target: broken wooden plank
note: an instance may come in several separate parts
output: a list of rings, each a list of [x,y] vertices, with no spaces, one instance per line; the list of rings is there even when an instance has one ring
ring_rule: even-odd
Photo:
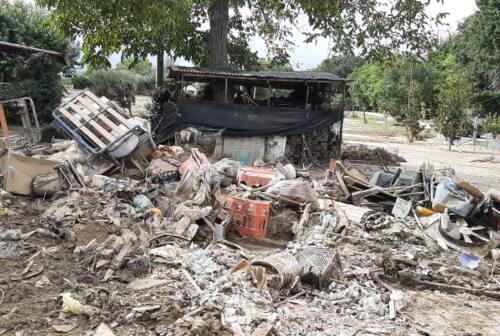
[[[346,184],[345,183],[341,174],[337,169],[335,172],[335,174],[336,178],[342,190],[346,196],[347,198],[351,197],[351,194]]]
[[[87,137],[91,140],[94,144],[102,149],[104,149],[106,146],[99,138],[86,127],[82,125],[75,115],[72,114],[64,109],[60,109],[60,112],[63,116],[65,118],[69,121],[75,126]]]
[[[130,120],[126,119],[122,114],[114,110],[115,109],[111,106],[105,106],[101,100],[95,95],[90,91],[86,91],[85,94],[93,101],[100,106],[105,109],[114,117],[118,120],[124,125],[128,127],[129,129],[134,127]]]
[[[110,143],[115,141],[116,140],[114,136],[112,135],[94,120],[93,121],[91,115],[90,117],[90,112],[83,107],[75,104],[71,103],[67,106],[74,110],[76,114],[84,119],[85,119],[86,123],[91,126],[110,142]]]
[[[119,126],[104,115],[104,113],[100,113],[103,111],[98,111],[93,105],[92,107],[92,103],[85,99],[81,97],[76,97],[77,101],[83,106],[91,112],[97,115],[98,115],[97,118],[113,131],[114,131],[121,135],[121,134],[125,132],[123,130],[119,128]]]

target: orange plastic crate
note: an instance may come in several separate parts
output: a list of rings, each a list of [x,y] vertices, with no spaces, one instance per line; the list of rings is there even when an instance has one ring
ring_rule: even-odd
[[[262,238],[266,236],[269,222],[270,208],[271,201],[263,201],[243,199],[235,196],[226,199],[224,206],[231,216],[231,223],[241,236],[247,236],[257,238]]]
[[[268,184],[276,175],[276,171],[271,168],[267,168],[248,166],[240,166],[238,170],[238,183],[243,183],[249,186],[264,186]]]

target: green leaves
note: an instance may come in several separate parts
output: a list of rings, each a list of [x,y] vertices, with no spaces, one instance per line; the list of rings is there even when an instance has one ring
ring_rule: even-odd
[[[442,69],[441,76],[436,87],[438,91],[437,98],[438,105],[436,122],[439,130],[443,135],[449,139],[455,139],[466,121],[465,115],[465,111],[469,106],[470,97],[472,92],[472,86],[467,71],[458,68],[454,58],[451,54],[442,61]]]
[[[466,69],[471,74],[474,84],[472,99],[475,104],[474,108],[479,111],[482,115],[486,115],[500,111],[500,6],[500,0],[481,0],[477,2],[479,10],[465,21],[459,28],[458,33],[453,36],[439,47],[442,53],[451,53],[455,55],[458,64]]]
[[[371,0],[333,1],[327,0],[229,0],[230,14],[228,41],[229,59],[242,67],[255,66],[256,56],[249,48],[248,41],[254,36],[263,37],[268,50],[268,57],[287,57],[296,40],[292,27],[302,25],[305,18],[311,27],[303,32],[305,41],[312,41],[320,36],[332,40],[332,51],[347,54],[360,53],[374,59],[389,58],[395,50],[423,55],[435,42],[429,26],[436,21],[424,13],[428,3],[420,0],[395,0],[390,2]],[[170,55],[181,56],[198,64],[207,64],[208,46],[209,10],[213,0],[46,0],[37,0],[38,4],[52,9],[52,20],[60,30],[75,37],[79,36],[83,38],[84,61],[92,63],[106,62],[106,57],[113,52],[122,50],[129,56],[144,57],[148,54],[155,54],[160,50],[166,50]],[[435,20],[443,20],[444,13]]]
[[[36,54],[20,55],[2,55],[0,57],[0,78],[5,82],[14,83],[8,86],[10,92],[0,91],[0,99],[27,96],[31,96],[35,103],[39,119],[50,119],[52,110],[59,104],[64,89],[60,80],[60,72],[68,74],[72,71],[72,67],[66,67],[56,62],[51,58],[45,55]],[[73,65],[78,57],[79,52],[76,45],[71,42],[69,38],[56,34],[55,29],[48,24],[48,15],[40,10],[27,3],[20,1],[0,0],[0,40],[23,45],[61,52],[66,54]]]

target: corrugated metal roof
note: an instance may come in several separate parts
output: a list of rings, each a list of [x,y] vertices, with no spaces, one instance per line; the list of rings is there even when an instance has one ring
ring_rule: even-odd
[[[21,45],[2,41],[0,41],[0,52],[11,54],[22,54],[27,52],[34,53],[42,53],[47,54],[53,57],[60,63],[66,65],[70,65],[70,61],[65,54],[53,51],[36,48]]]
[[[333,74],[323,72],[303,71],[294,71],[290,72],[276,71],[243,71],[221,70],[212,70],[193,67],[175,66],[170,66],[170,77],[175,78],[177,74],[193,75],[199,77],[219,77],[236,78],[264,80],[307,81],[332,81],[330,82],[339,81],[345,81],[345,79]]]

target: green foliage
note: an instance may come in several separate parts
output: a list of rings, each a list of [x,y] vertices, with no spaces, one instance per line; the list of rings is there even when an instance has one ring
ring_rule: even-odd
[[[458,33],[453,36],[440,46],[440,52],[445,55],[451,53],[455,55],[458,64],[470,73],[474,86],[473,92],[471,98],[475,109],[482,115],[487,115],[493,113],[499,114],[500,108],[500,0],[477,0],[478,11],[467,19],[459,28]]]
[[[137,94],[150,94],[154,91],[155,87],[155,72],[153,68],[152,64],[148,59],[142,58],[137,58],[129,57],[122,62],[117,65],[117,69],[119,69],[131,71],[135,78],[136,82],[136,90]]]
[[[75,89],[97,88],[102,92],[107,92],[111,95],[108,98],[119,96],[124,96],[129,98],[118,100],[123,107],[129,108],[129,104],[131,100],[129,94],[150,94],[154,91],[155,85],[155,73],[151,63],[146,59],[136,59],[129,57],[117,65],[117,71],[110,69],[106,66],[90,68],[84,73],[73,77],[72,82]],[[105,86],[103,82],[106,79],[110,81]],[[121,91],[120,95],[115,94]]]
[[[495,139],[498,134],[500,134],[500,116],[494,116],[493,114],[489,114],[485,119],[482,125],[482,127],[486,132],[490,133],[494,134],[493,135]]]
[[[84,73],[85,74],[80,74],[75,76],[71,79],[73,86],[74,89],[81,90],[88,88],[91,86],[91,82],[88,74]]]
[[[272,58],[266,58],[264,59],[259,59],[258,65],[256,70],[265,71],[281,71],[288,72],[293,71],[293,67],[292,66],[287,60],[283,60]]]
[[[91,0],[37,0],[38,4],[52,9],[53,20],[62,31],[83,38],[84,62],[106,63],[109,54],[123,50],[126,55],[145,58],[148,54],[155,54],[163,49],[171,55],[182,57],[199,65],[210,64],[208,43],[210,31],[207,27],[215,23],[228,27],[226,36],[216,36],[221,44],[227,40],[228,60],[242,68],[255,68],[258,60],[256,53],[251,52],[248,42],[256,35],[264,39],[270,56],[287,59],[293,45],[292,27],[298,24],[301,17],[307,17],[312,29],[305,33],[306,41],[312,41],[320,37],[333,37],[332,51],[349,54],[358,49],[365,55],[380,58],[390,56],[393,51],[402,47],[409,52],[422,53],[435,43],[430,29],[431,23],[440,22],[444,15],[439,15],[433,19],[424,13],[429,2],[417,0],[398,0],[393,2],[356,0],[350,1],[315,0],[210,0],[109,0],[105,1]],[[223,15],[212,19],[216,3],[227,9],[228,19]]]
[[[466,71],[458,69],[454,56],[450,55],[442,62],[442,72],[439,80],[437,84],[437,88],[438,92],[437,99],[438,104],[436,121],[438,129],[449,141],[449,149],[467,121],[465,111],[469,106],[469,98],[472,92],[472,85],[469,78],[469,74]]]
[[[92,73],[89,78],[90,83],[90,88],[97,96],[104,96],[111,100],[117,101],[121,106],[130,110],[132,105],[135,101],[135,96],[137,92],[137,86],[138,82],[137,77],[133,75],[130,71],[122,70],[97,70]]]
[[[51,111],[59,105],[64,89],[59,76],[60,72],[70,73],[72,68],[61,65],[48,56],[39,54],[17,55],[2,55],[0,59],[0,79],[13,84],[9,85],[3,85],[0,91],[0,99],[13,98],[25,96],[29,96],[33,98],[39,119],[43,121],[51,119]],[[0,0],[0,40],[65,53],[73,64],[77,56],[77,50],[70,40],[57,34],[48,24],[48,15],[29,4],[19,1]]]
[[[366,110],[370,107],[375,108],[380,89],[380,79],[383,73],[383,69],[380,65],[373,63],[365,63],[362,67],[355,69],[348,78],[350,80],[349,87],[349,92],[354,106],[363,110]]]
[[[419,121],[423,114],[427,115],[435,106],[435,89],[436,71],[429,63],[416,60],[415,58],[410,57],[394,56],[394,63],[365,63],[360,67],[354,69],[349,77],[349,95],[354,108],[365,110],[369,108],[388,113],[405,124],[410,141],[414,140],[420,131]]]
[[[348,78],[354,70],[362,66],[365,62],[363,58],[354,56],[333,56],[322,61],[322,63],[314,70],[321,72],[325,72],[335,74],[343,78]]]
[[[116,66],[117,69],[121,69],[130,70],[144,76],[150,76],[154,75],[153,70],[152,64],[148,60],[144,58],[140,58],[128,57],[123,61]]]

